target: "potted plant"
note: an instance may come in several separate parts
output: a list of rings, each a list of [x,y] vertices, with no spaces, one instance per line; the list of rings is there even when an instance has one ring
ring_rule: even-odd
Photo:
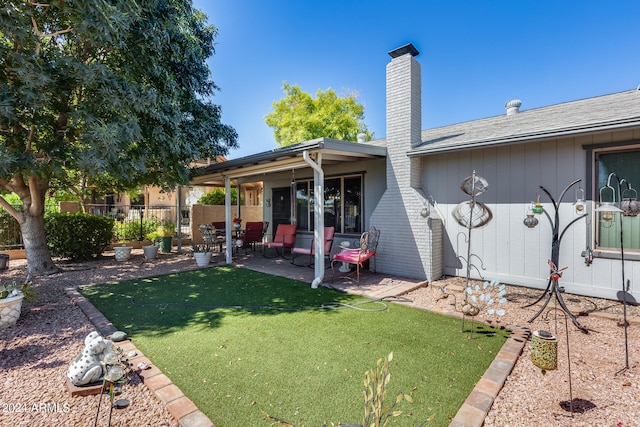
[[[208,266],[210,264],[212,255],[211,249],[209,245],[205,243],[200,244],[193,244],[192,247],[194,258],[196,261],[197,266],[202,267]]]
[[[14,325],[17,321],[21,313],[22,303],[24,299],[31,300],[35,299],[35,294],[30,285],[26,283],[21,285],[14,281],[6,285],[0,285],[0,328],[5,328]]]
[[[238,217],[234,217],[232,221],[235,230],[239,230],[241,227],[242,218]]]
[[[176,224],[166,221],[158,227],[157,232],[160,239],[160,250],[166,253],[171,252],[172,245],[172,241],[175,234]]]
[[[121,261],[125,261],[129,259],[131,255],[131,250],[134,248],[131,246],[127,246],[127,244],[123,242],[121,246],[115,246],[113,247],[115,255],[115,260],[121,262]]]
[[[156,259],[159,248],[159,236],[157,231],[154,231],[147,234],[146,238],[151,241],[151,244],[143,246],[144,255],[145,259]]]

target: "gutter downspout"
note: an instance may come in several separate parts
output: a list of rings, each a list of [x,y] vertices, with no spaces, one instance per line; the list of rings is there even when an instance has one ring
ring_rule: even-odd
[[[233,252],[231,229],[231,183],[230,185],[231,180],[228,176],[224,178],[225,184],[225,226],[226,248],[226,264],[232,264],[232,250]]]
[[[324,266],[324,211],[324,172],[321,166],[322,160],[322,154],[318,153],[316,162],[310,158],[308,150],[302,152],[304,161],[314,170],[314,203],[315,207],[314,212],[314,249],[315,255],[314,266],[315,278],[311,284],[312,289],[316,289],[323,281],[325,269]]]

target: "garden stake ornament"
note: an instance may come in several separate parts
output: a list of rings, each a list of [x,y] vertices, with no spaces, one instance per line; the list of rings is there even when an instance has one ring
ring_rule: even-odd
[[[463,321],[462,328],[464,332],[465,315],[472,318],[472,323],[470,337],[471,338],[473,334],[475,316],[486,310],[486,314],[493,315],[502,316],[506,313],[504,309],[496,309],[494,304],[504,304],[506,301],[506,290],[504,284],[500,284],[499,280],[494,280],[491,282],[485,281],[482,286],[477,284],[474,286],[468,286],[465,290],[465,296],[466,300],[461,309],[463,316]]]

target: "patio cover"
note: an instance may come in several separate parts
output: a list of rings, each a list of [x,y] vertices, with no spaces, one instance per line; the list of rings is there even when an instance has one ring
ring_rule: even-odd
[[[212,164],[204,168],[202,174],[191,179],[190,185],[197,185],[225,187],[226,191],[225,206],[227,244],[226,248],[226,264],[232,264],[231,220],[230,188],[232,180],[246,181],[252,179],[256,181],[262,181],[267,174],[304,168],[311,168],[314,173],[314,185],[315,206],[323,206],[324,182],[323,166],[345,162],[354,162],[365,159],[386,157],[387,151],[383,141],[377,143],[360,143],[324,138],[320,138],[285,147]],[[317,210],[314,214],[315,266],[316,277],[312,283],[316,286],[322,282],[324,274],[324,217]]]

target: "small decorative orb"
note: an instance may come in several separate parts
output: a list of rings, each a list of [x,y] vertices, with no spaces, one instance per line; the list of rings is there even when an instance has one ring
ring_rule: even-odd
[[[536,227],[538,223],[538,219],[532,214],[528,214],[524,220],[523,222],[528,228],[532,228]]]

